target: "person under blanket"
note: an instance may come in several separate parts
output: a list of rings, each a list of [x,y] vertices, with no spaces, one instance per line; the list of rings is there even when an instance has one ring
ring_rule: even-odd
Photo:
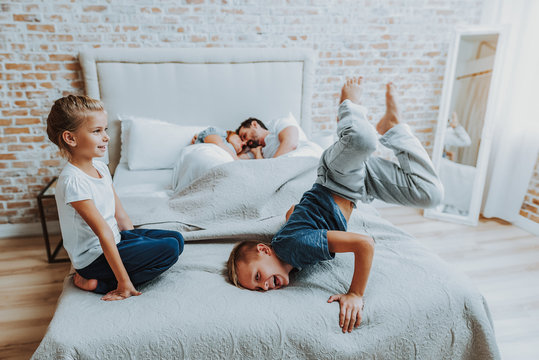
[[[364,304],[364,295],[371,267],[374,251],[374,241],[370,236],[346,231],[349,218],[358,201],[369,202],[376,198],[389,202],[418,207],[434,207],[443,199],[443,189],[427,153],[405,123],[401,124],[396,102],[394,85],[390,82],[386,87],[386,112],[375,128],[382,135],[380,142],[393,150],[401,166],[390,161],[370,155],[376,150],[377,138],[375,130],[368,122],[365,109],[360,103],[362,77],[349,79],[342,88],[340,105],[338,111],[338,140],[324,152],[320,160],[317,179],[312,188],[304,193],[299,203],[288,210],[285,224],[274,236],[270,244],[247,240],[239,243],[233,248],[227,263],[228,278],[233,284],[241,288],[263,291],[278,289],[289,284],[289,275],[292,269],[297,269],[326,260],[331,260],[338,252],[353,252],[355,256],[354,271],[350,287],[346,294],[336,294],[329,297],[328,302],[338,301],[340,305],[339,324],[343,332],[349,332],[360,325]]]
[[[236,132],[227,130],[227,131],[217,127],[209,127],[194,135],[190,144],[207,143],[211,143],[216,145],[223,149],[232,156],[234,160],[245,159],[250,159],[254,158],[258,159],[263,158],[259,151],[253,152],[251,157],[249,154],[249,149],[244,141],[242,141]]]
[[[63,244],[76,271],[73,277],[74,285],[83,290],[103,294],[102,300],[120,300],[142,294],[135,287],[153,279],[171,267],[177,260],[183,250],[184,240],[180,232],[154,229],[135,229],[113,188],[111,175],[106,164],[93,158],[102,157],[106,154],[109,138],[107,134],[107,115],[101,102],[86,96],[69,95],[55,101],[47,118],[47,133],[50,140],[57,146],[68,161],[58,177],[55,196],[57,204]]]

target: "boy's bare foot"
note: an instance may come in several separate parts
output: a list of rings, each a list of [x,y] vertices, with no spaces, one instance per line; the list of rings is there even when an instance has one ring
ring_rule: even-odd
[[[75,273],[73,277],[73,281],[75,285],[76,286],[81,289],[87,291],[91,291],[95,290],[98,284],[98,283],[97,279],[87,279],[81,276],[77,273]]]
[[[346,81],[342,88],[341,93],[340,103],[348,99],[354,103],[359,104],[362,91],[361,83],[364,77],[359,77],[351,78]]]
[[[376,129],[382,136],[395,125],[399,124],[399,120],[400,116],[399,114],[395,97],[396,97],[396,92],[394,84],[390,82],[386,86],[386,112],[377,125]]]

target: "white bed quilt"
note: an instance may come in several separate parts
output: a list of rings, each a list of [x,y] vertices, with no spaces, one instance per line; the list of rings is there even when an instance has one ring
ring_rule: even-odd
[[[221,273],[232,244],[188,243],[177,264],[150,284],[141,288],[143,295],[118,302],[102,302],[98,295],[77,290],[68,277],[55,316],[33,359],[279,359],[283,358],[306,359],[499,359],[489,313],[482,297],[469,283],[467,279],[455,273],[438,258],[427,251],[411,238],[374,214],[358,212],[357,223],[369,224],[362,228],[376,237],[376,250],[373,267],[366,292],[366,306],[362,325],[350,334],[342,334],[338,325],[338,303],[326,304],[328,296],[347,290],[353,271],[352,257],[338,254],[336,259],[305,269],[292,277],[291,286],[280,290],[261,293],[238,289],[227,283]]]
[[[101,302],[98,295],[74,288],[70,276],[66,280],[56,313],[42,342],[34,355],[34,359],[276,359],[284,358],[305,359],[500,359],[490,315],[483,298],[465,277],[451,269],[439,258],[428,251],[409,235],[382,219],[371,206],[360,204],[349,224],[349,230],[371,235],[376,242],[373,266],[366,292],[366,305],[362,325],[350,334],[343,334],[338,326],[339,303],[327,304],[328,296],[347,291],[353,273],[353,255],[338,253],[335,260],[321,263],[291,275],[291,285],[284,289],[262,293],[238,289],[226,282],[223,269],[233,244],[225,241],[188,242],[177,264],[152,282],[140,288],[143,295],[116,302]],[[164,203],[146,197],[145,213],[130,214],[136,221],[171,226],[187,224],[198,230],[184,233],[190,239],[253,237],[267,239],[284,222],[284,211],[310,187],[316,175],[316,158],[292,158],[228,163],[212,169],[186,189]],[[144,200],[142,195],[123,199],[126,209]]]

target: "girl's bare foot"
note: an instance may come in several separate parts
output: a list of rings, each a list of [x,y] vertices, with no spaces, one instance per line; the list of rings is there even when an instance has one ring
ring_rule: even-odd
[[[377,125],[376,129],[382,136],[395,125],[399,124],[399,120],[400,116],[399,114],[395,97],[396,97],[396,92],[394,84],[390,82],[386,86],[386,112]]]
[[[81,276],[77,273],[75,272],[73,279],[74,284],[79,288],[86,291],[91,291],[95,290],[98,284],[98,283],[97,279],[87,279]]]
[[[348,99],[354,103],[359,104],[362,91],[361,83],[364,77],[359,77],[351,78],[346,81],[342,88],[341,93],[340,103]]]

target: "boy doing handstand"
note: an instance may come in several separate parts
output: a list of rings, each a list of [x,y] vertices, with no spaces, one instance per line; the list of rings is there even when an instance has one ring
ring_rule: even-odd
[[[292,206],[286,215],[286,223],[275,235],[270,244],[248,241],[241,242],[235,246],[230,255],[227,265],[229,280],[237,286],[248,289],[265,291],[280,288],[289,284],[289,274],[291,270],[334,258],[335,253],[354,252],[354,272],[348,293],[332,295],[327,302],[339,301],[340,305],[339,324],[343,332],[350,332],[360,324],[364,305],[364,294],[370,272],[374,250],[374,240],[369,236],[346,231],[349,218],[358,200],[369,202],[376,198],[389,202],[420,207],[432,207],[439,203],[443,195],[442,187],[427,153],[405,124],[399,124],[399,116],[394,95],[394,86],[390,82],[386,87],[386,112],[375,129],[382,135],[380,142],[394,151],[400,165],[371,155],[377,147],[377,137],[374,129],[367,120],[365,108],[360,103],[362,77],[347,80],[342,89],[338,117],[338,141],[324,152],[319,163],[317,179],[312,188],[303,194],[299,204]]]

